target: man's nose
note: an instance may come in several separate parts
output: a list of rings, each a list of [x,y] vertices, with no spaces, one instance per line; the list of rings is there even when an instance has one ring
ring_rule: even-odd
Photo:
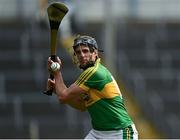
[[[80,54],[83,58],[84,56],[85,55],[83,51],[80,51]]]

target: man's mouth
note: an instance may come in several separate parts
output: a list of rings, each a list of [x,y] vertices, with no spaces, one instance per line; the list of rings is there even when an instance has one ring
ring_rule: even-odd
[[[86,62],[88,61],[84,59],[80,61],[82,64],[88,63]]]

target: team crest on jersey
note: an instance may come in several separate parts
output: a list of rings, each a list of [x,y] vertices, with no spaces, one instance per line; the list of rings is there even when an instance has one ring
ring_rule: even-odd
[[[86,105],[88,105],[92,103],[93,101],[89,94],[85,93],[83,95],[83,100],[85,101]]]
[[[89,101],[90,97],[91,96],[86,93],[84,93],[83,96],[83,100],[85,101]]]

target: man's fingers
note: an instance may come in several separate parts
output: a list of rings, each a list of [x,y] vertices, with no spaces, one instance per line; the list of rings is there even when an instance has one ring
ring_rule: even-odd
[[[57,57],[57,61],[61,66],[61,61],[59,57]]]
[[[49,90],[50,89],[54,89],[55,85],[55,80],[48,79],[47,84],[47,89]]]
[[[48,58],[47,66],[50,73],[52,73],[60,69],[60,66],[61,66],[61,61],[59,57],[56,58],[56,65],[52,63],[55,63],[51,60],[51,57]],[[57,63],[59,63],[57,64]],[[53,65],[52,64],[53,64]],[[59,64],[59,65],[58,65]]]
[[[55,80],[53,80],[49,78],[48,81],[48,83],[53,84],[55,84]]]
[[[52,63],[52,61],[50,57],[48,59],[48,69],[49,69]]]

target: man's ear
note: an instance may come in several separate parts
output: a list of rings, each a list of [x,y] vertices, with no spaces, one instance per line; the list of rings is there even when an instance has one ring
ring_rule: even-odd
[[[98,57],[98,51],[96,50],[94,50],[94,52]]]

